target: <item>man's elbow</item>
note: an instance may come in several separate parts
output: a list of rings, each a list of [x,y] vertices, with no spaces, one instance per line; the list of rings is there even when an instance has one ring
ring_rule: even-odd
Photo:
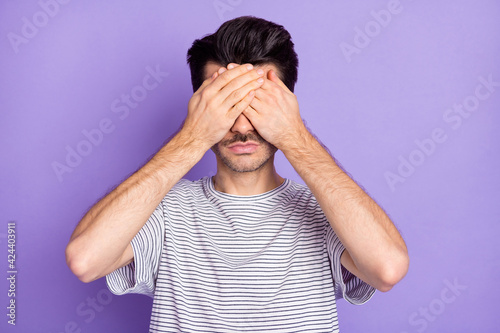
[[[66,257],[66,262],[68,266],[74,275],[81,281],[85,283],[89,283],[96,280],[97,278],[96,276],[89,267],[88,260],[86,260],[84,256],[79,251],[75,250],[71,243],[66,247],[65,253]]]
[[[391,263],[386,265],[380,273],[379,282],[377,286],[375,286],[377,290],[382,292],[386,292],[392,289],[395,285],[401,281],[408,272],[409,264],[409,257],[406,253],[405,255]]]

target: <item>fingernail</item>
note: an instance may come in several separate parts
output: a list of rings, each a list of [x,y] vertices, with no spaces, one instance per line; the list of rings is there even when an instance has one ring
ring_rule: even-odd
[[[256,81],[259,83],[263,83],[264,81],[264,79],[262,78],[260,78]]]
[[[213,79],[218,75],[218,72],[214,72],[212,76],[212,80]]]
[[[226,67],[229,69],[233,69],[235,66],[232,64],[230,64]]]
[[[218,70],[219,75],[220,74],[221,74],[226,71],[226,68],[222,67]]]
[[[252,70],[253,69],[253,65],[249,64],[247,64],[246,67],[248,70]]]
[[[257,74],[261,75],[265,73],[264,72],[262,69],[258,69],[257,72]]]

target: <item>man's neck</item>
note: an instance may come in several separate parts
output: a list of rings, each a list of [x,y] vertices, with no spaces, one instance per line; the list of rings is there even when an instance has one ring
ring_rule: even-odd
[[[240,173],[229,170],[225,168],[218,168],[217,174],[213,178],[214,184],[214,188],[218,191],[225,193],[237,195],[255,195],[264,193],[272,190],[282,184],[284,180],[281,176],[278,175],[272,163],[269,164],[256,171]]]

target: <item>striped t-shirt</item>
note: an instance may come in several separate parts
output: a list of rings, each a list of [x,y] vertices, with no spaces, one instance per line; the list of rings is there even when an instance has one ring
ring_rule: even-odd
[[[162,201],[144,226],[131,242],[134,254],[134,261],[106,276],[108,287],[114,294],[139,293],[154,297],[149,332],[339,332],[335,297],[342,297],[352,304],[362,304],[371,298],[375,290],[342,267],[339,260],[344,247],[332,229],[313,195],[307,187],[287,179],[277,188],[259,195],[239,196],[216,191],[209,176],[196,181],[180,180]]]

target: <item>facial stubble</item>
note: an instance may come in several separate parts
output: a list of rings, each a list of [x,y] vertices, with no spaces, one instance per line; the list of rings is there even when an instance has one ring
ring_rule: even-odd
[[[224,164],[232,171],[240,173],[257,171],[265,165],[274,155],[277,150],[277,148],[265,140],[257,133],[250,132],[244,135],[237,132],[231,139],[223,140],[212,147],[212,150]],[[243,163],[238,161],[238,157],[234,157],[221,151],[220,147],[226,147],[232,144],[240,142],[243,143],[250,140],[259,143],[260,147],[263,151],[262,155],[249,163]],[[248,154],[242,154],[239,156],[253,158]]]

